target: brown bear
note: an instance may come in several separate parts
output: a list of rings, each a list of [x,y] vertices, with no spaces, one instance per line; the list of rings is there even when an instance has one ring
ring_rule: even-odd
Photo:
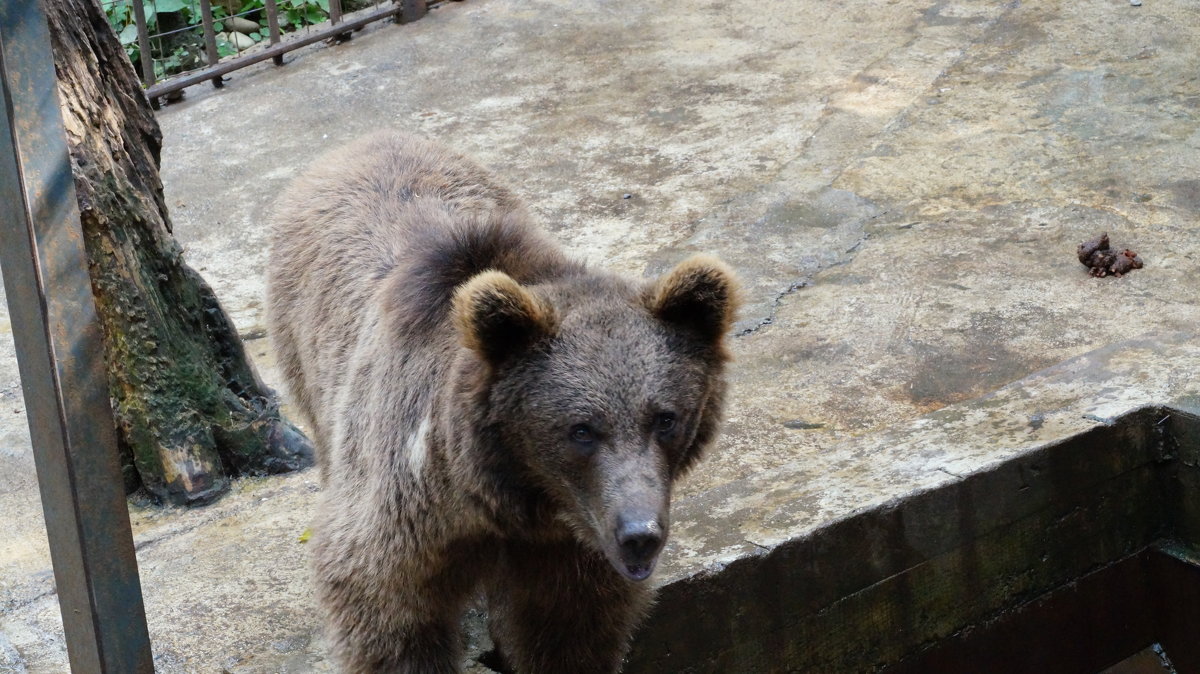
[[[345,671],[426,674],[458,671],[462,660],[461,615],[476,596],[487,598],[490,631],[506,667],[519,672],[618,672],[633,630],[652,597],[645,582],[667,537],[671,486],[715,439],[725,397],[726,336],[737,305],[734,275],[714,257],[693,256],[656,281],[628,279],[572,261],[536,227],[518,199],[475,163],[436,145],[399,133],[370,135],[321,159],[281,196],[268,266],[269,325],[286,382],[315,435],[324,489],[313,526],[314,580],[334,654]]]

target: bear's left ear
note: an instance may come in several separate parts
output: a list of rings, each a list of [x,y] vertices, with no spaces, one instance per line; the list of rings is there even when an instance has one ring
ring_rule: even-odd
[[[710,255],[695,255],[683,261],[652,285],[649,291],[647,306],[654,315],[665,322],[682,327],[694,333],[711,345],[719,343],[732,325],[739,304],[737,276],[725,263]]]
[[[521,352],[542,339],[553,335],[557,330],[557,320],[553,309],[508,275],[494,270],[477,274],[456,290],[452,305],[453,319],[464,345],[480,354],[493,366],[498,365],[511,356]]]

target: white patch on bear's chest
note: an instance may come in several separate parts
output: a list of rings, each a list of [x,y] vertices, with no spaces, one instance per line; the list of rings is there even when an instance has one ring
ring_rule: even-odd
[[[415,432],[407,440],[407,456],[410,469],[414,475],[421,473],[428,454],[428,446],[427,439],[430,427],[430,419],[427,415],[423,420]]]

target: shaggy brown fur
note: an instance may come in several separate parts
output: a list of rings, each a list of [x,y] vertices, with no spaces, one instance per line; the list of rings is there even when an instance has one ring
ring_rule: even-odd
[[[667,534],[671,485],[715,438],[724,396],[725,339],[736,305],[734,275],[715,258],[694,257],[653,283],[621,278],[574,263],[532,225],[520,202],[476,164],[427,142],[396,134],[378,134],[322,158],[281,197],[269,266],[269,323],[284,373],[299,408],[311,423],[320,452],[324,491],[313,529],[316,585],[336,655],[347,672],[455,673],[461,661],[460,616],[479,591],[488,599],[491,629],[502,657],[518,672],[615,672],[651,595],[644,585]]]

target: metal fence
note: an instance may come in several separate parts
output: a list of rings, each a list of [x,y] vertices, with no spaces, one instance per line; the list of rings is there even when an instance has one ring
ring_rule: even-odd
[[[400,24],[418,19],[427,12],[427,0],[101,0],[101,5],[131,60],[138,66],[151,103],[157,108],[162,97],[172,100],[186,87],[207,81],[218,87],[222,86],[224,74],[269,59],[282,66],[284,53],[322,40],[343,41],[354,31],[372,22],[394,17]]]

